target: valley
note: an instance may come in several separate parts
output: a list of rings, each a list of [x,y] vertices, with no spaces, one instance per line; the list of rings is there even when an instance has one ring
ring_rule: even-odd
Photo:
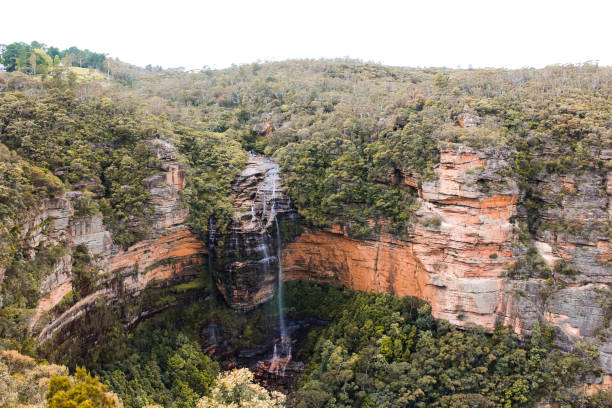
[[[114,60],[106,75],[77,75],[64,63],[50,64],[45,72],[0,72],[0,368],[12,382],[1,385],[8,389],[36,370],[49,370],[48,381],[75,383],[79,366],[96,375],[112,406],[203,407],[235,368],[247,368],[254,374],[253,392],[273,406],[320,407],[608,406],[612,377],[611,302],[612,265],[612,69],[587,64],[518,70],[469,70],[398,68],[345,59],[274,62],[195,72],[145,69]],[[30,406],[44,406],[43,394],[11,393]]]

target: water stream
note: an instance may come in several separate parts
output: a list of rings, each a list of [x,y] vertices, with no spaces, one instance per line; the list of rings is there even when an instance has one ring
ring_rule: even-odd
[[[280,342],[277,342],[274,346],[273,356],[270,368],[277,375],[285,375],[285,369],[291,358],[291,341],[288,335],[284,312],[282,276],[282,247],[281,234],[275,209],[276,203],[276,181],[278,177],[278,169],[273,175],[272,187],[271,210],[271,215],[274,219],[275,226],[276,238],[278,273],[277,279],[278,283],[277,293],[280,335]]]
[[[214,310],[216,303],[216,286],[214,282],[214,264],[215,242],[215,226],[213,217],[210,217],[208,223],[208,268],[209,282],[208,282],[211,293],[209,299],[211,310]],[[217,330],[217,323],[212,319],[211,322],[206,329],[210,343],[214,346],[217,345],[218,339]]]

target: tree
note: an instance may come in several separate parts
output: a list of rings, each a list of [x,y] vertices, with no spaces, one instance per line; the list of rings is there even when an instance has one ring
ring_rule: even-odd
[[[13,71],[20,71],[29,57],[31,52],[31,47],[23,42],[13,43],[6,45],[1,57],[0,62],[4,65],[6,70],[10,72]]]
[[[239,369],[220,374],[217,380],[217,384],[213,390],[211,396],[201,398],[197,405],[197,408],[277,408],[284,407],[285,396],[280,393],[275,391],[269,392],[264,388],[258,385],[253,382],[254,374],[247,369]]]
[[[8,407],[27,406],[33,408],[44,407],[45,395],[48,390],[50,377],[55,376],[63,376],[67,375],[68,371],[67,367],[51,364],[37,364],[31,357],[25,356],[14,350],[6,350],[0,354],[0,407]]]
[[[46,396],[46,400],[49,408],[117,408],[123,406],[114,393],[107,391],[107,386],[101,383],[97,377],[92,377],[85,368],[77,367],[75,375],[73,379],[67,376],[55,376],[50,379],[49,390]]]
[[[43,49],[37,48],[32,49],[32,54],[35,58],[34,59],[34,64],[32,68],[32,72],[39,73],[44,75],[48,73],[49,68],[53,66],[53,60]]]
[[[29,58],[31,74],[34,75],[36,74],[36,62],[37,64],[36,54],[32,53],[31,53]]]

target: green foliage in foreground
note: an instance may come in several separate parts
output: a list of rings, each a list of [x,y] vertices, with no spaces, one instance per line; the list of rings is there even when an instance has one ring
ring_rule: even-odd
[[[553,347],[554,336],[552,328],[536,326],[532,338],[523,343],[507,328],[498,327],[493,333],[486,333],[478,328],[459,330],[445,321],[434,321],[428,304],[415,298],[354,292],[305,282],[286,283],[286,313],[293,318],[317,317],[331,322],[326,328],[311,329],[302,349],[295,352],[295,358],[307,363],[307,369],[299,383],[295,401],[296,407],[510,407],[531,406],[543,400],[569,407],[605,407],[603,394],[586,398],[580,387],[588,375],[600,375],[595,348],[579,343],[570,354]],[[131,334],[123,334],[94,349],[80,362],[97,374],[120,396],[127,408],[156,403],[168,407],[192,407],[201,396],[210,396],[218,370],[217,364],[204,355],[199,344],[206,344],[208,333],[205,328],[214,320],[219,327],[219,333],[238,349],[255,346],[274,335],[275,308],[271,302],[245,314],[231,310],[223,304],[200,301],[165,311],[144,322]]]
[[[306,376],[301,381],[296,400],[296,407],[492,407],[531,406],[542,399],[559,403],[563,406],[606,406],[596,396],[588,399],[573,388],[582,384],[587,375],[598,375],[595,348],[579,343],[571,353],[563,352],[553,347],[553,332],[551,328],[536,326],[532,338],[525,343],[520,342],[509,329],[498,327],[492,335],[478,329],[460,330],[452,327],[447,321],[434,321],[429,305],[415,298],[404,298],[368,293],[354,293],[347,297],[347,293],[336,289],[323,289],[307,284],[298,284],[299,290],[289,288],[289,294],[300,293],[302,306],[314,311],[323,310],[316,304],[329,304],[335,298],[341,306],[323,314],[332,317],[332,324],[321,331],[314,345]]]
[[[268,392],[265,388],[255,383],[253,373],[246,368],[222,373],[217,379],[217,383],[212,392],[210,397],[204,397],[197,403],[197,408],[281,408],[285,406],[285,396],[277,391]]]
[[[49,390],[46,395],[47,405],[50,408],[118,408],[123,406],[114,394],[107,391],[108,387],[100,382],[98,378],[90,375],[85,368],[77,368],[73,378],[66,376],[59,376],[51,377],[49,385]]]
[[[99,372],[103,380],[120,396],[127,407],[140,407],[152,404],[159,404],[168,408],[188,408],[194,406],[200,397],[209,393],[219,369],[217,363],[213,361],[201,351],[199,344],[180,332],[167,331],[167,327],[154,328],[146,326],[136,331],[120,348],[112,350],[117,353],[113,363],[103,365]]]

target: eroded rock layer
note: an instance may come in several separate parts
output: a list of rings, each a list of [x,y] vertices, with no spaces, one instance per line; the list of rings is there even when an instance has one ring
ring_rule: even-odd
[[[152,141],[162,165],[159,173],[148,180],[154,211],[147,239],[124,249],[115,245],[100,216],[75,217],[69,197],[46,201],[22,229],[22,239],[26,248],[35,248],[42,242],[68,242],[72,247],[85,243],[101,274],[100,286],[62,313],[47,317],[72,289],[70,252],[63,256],[51,274],[41,284],[42,297],[30,326],[44,340],[87,314],[100,298],[109,303],[121,296],[136,296],[151,283],[193,278],[201,272],[210,247],[215,255],[209,258],[217,287],[232,308],[250,309],[273,298],[278,284],[278,246],[283,244],[282,259],[285,280],[306,279],[345,287],[355,290],[416,296],[431,303],[434,316],[460,326],[479,325],[491,329],[498,323],[511,325],[519,335],[529,335],[537,321],[547,321],[556,326],[560,345],[568,350],[579,340],[598,345],[604,372],[612,374],[612,334],[606,324],[610,317],[611,252],[608,226],[612,212],[612,175],[570,176],[543,176],[529,194],[542,204],[538,214],[541,220],[528,243],[519,238],[520,224],[527,216],[521,202],[525,198],[514,177],[502,177],[514,159],[511,151],[503,148],[475,150],[459,145],[443,146],[433,180],[422,180],[403,170],[382,181],[413,189],[419,203],[416,220],[403,240],[385,233],[372,240],[351,239],[339,225],[326,230],[303,230],[282,185],[278,165],[264,157],[252,155],[245,170],[236,179],[232,187],[235,215],[227,233],[212,233],[207,246],[184,225],[188,213],[177,193],[185,187],[184,174],[173,146],[163,141]],[[532,265],[523,260],[538,258],[548,271],[549,278],[531,272]],[[523,275],[510,274],[514,264]],[[127,316],[128,324],[140,316]]]
[[[273,298],[278,282],[277,273],[278,269],[277,248],[276,229],[288,224],[284,221],[293,218],[294,211],[291,207],[289,198],[285,195],[279,174],[279,165],[267,158],[252,154],[246,167],[233,183],[232,190],[234,201],[234,217],[229,231],[221,236],[215,237],[218,262],[215,266],[217,284],[227,303],[234,308],[250,309]]]
[[[537,191],[546,192],[575,191],[565,196],[559,206],[542,207],[543,219],[562,223],[569,218],[578,228],[556,231],[544,222],[538,231],[534,244],[539,256],[548,264],[551,280],[535,276],[519,279],[508,276],[513,264],[525,257],[527,249],[518,240],[518,220],[522,216],[517,205],[521,194],[514,179],[499,177],[499,171],[509,166],[513,156],[506,149],[487,149],[477,152],[462,146],[449,146],[442,149],[440,163],[435,170],[436,179],[420,183],[408,173],[395,183],[418,188],[420,208],[416,214],[419,220],[408,239],[400,240],[384,235],[375,240],[355,240],[345,235],[340,226],[324,231],[307,231],[283,249],[283,265],[286,280],[306,279],[333,284],[357,290],[416,296],[430,302],[434,316],[460,326],[479,325],[491,329],[500,323],[512,326],[519,335],[529,335],[537,321],[547,321],[557,328],[560,345],[569,350],[578,340],[598,345],[602,367],[607,374],[612,373],[612,334],[606,324],[609,318],[611,269],[609,232],[601,226],[610,224],[610,181],[589,177],[579,180],[548,178],[542,181]],[[573,276],[560,275],[556,261],[563,259],[572,268]],[[559,200],[549,194],[541,194],[541,200]],[[607,194],[601,195],[602,185],[607,187]]]
[[[41,291],[44,295],[38,304],[29,328],[39,333],[39,341],[49,340],[55,333],[83,316],[94,307],[101,298],[105,302],[113,301],[120,297],[128,298],[137,296],[150,284],[179,278],[192,279],[201,273],[207,252],[205,244],[194,234],[190,232],[185,223],[189,212],[177,194],[185,187],[184,171],[178,161],[176,149],[168,141],[152,140],[151,144],[161,164],[160,172],[147,180],[152,198],[153,215],[148,223],[149,237],[126,248],[114,244],[110,232],[106,230],[101,215],[74,217],[71,200],[67,198],[52,200],[43,203],[43,210],[33,220],[24,237],[24,242],[37,246],[36,240],[62,240],[70,247],[85,244],[99,274],[99,280],[94,291],[81,298],[76,303],[60,314],[41,319],[45,315],[53,313],[54,309],[72,290],[72,261],[70,253],[61,258],[53,273],[42,282]],[[50,220],[51,232],[47,234],[36,233],[45,220]],[[126,316],[128,324],[138,319],[140,315]],[[142,310],[138,313],[147,313],[151,311]]]
[[[287,279],[310,279],[338,284],[352,289],[416,296],[431,302],[434,315],[460,325],[472,323],[492,328],[497,320],[496,312],[504,286],[505,266],[514,262],[511,244],[515,237],[511,217],[515,216],[518,188],[515,183],[500,180],[497,171],[508,164],[508,154],[502,150],[477,154],[462,146],[442,152],[435,180],[422,183],[418,191],[420,208],[417,213],[418,220],[408,240],[399,240],[384,234],[375,241],[354,240],[344,235],[340,226],[328,231],[307,233],[286,246],[283,253],[284,267]],[[496,183],[496,191],[484,193],[476,181],[483,179]],[[409,175],[401,183],[411,186],[414,182]]]

